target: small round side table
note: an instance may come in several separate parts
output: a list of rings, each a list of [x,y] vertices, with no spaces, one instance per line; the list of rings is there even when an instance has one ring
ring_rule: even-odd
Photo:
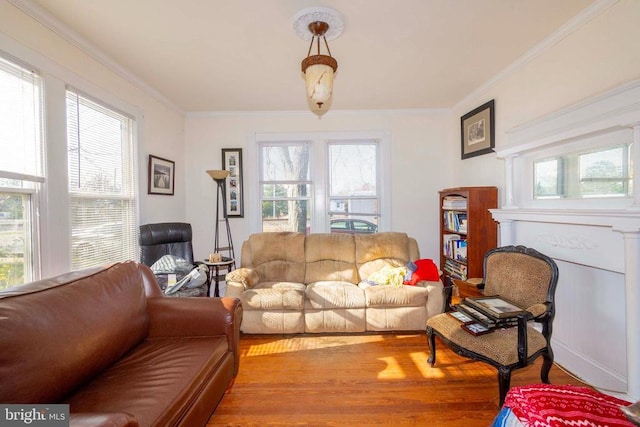
[[[224,275],[220,275],[221,271],[224,273],[227,273],[235,269],[235,261],[233,258],[223,257],[222,256],[222,260],[218,262],[210,262],[208,259],[204,260],[204,264],[209,268],[209,288],[207,294],[209,294],[211,284],[213,279],[215,285],[214,288],[214,297],[219,297],[219,283],[221,278],[224,278]]]

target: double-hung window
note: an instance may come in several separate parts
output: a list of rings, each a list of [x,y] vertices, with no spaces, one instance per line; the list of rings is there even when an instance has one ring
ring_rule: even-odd
[[[373,233],[377,230],[379,211],[378,171],[379,145],[377,141],[329,141],[328,146],[328,152],[327,159],[329,175],[328,183],[330,232]]]
[[[292,135],[290,140],[277,140],[278,136],[271,136],[275,141],[258,141],[259,187],[261,212],[260,231],[296,231],[300,232],[377,233],[381,214],[381,200],[382,196],[380,160],[381,156],[381,141],[374,138],[341,138],[337,135],[304,134],[299,140]]]
[[[71,268],[76,269],[107,263],[137,258],[136,223],[136,194],[135,161],[133,138],[133,119],[127,115],[95,101],[73,89],[67,89],[67,132],[69,211],[71,238]]]
[[[38,203],[38,196],[44,181],[43,160],[41,77],[30,67],[17,60],[0,55],[0,258],[0,289],[12,286],[33,280],[38,276],[38,227],[35,219]]]

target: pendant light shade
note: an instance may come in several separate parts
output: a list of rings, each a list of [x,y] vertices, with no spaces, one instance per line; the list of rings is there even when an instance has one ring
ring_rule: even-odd
[[[342,18],[337,12],[328,8],[310,8],[299,13],[294,22],[294,26],[299,35],[304,38],[311,39],[307,57],[302,60],[301,69],[305,76],[306,90],[308,99],[317,106],[319,112],[324,113],[327,109],[322,107],[330,100],[333,90],[333,82],[338,66],[336,59],[332,57],[327,40],[327,36],[334,38],[341,34],[343,27]],[[323,45],[326,52],[321,52]]]
[[[334,74],[337,69],[337,61],[332,57],[324,55],[316,55],[307,57],[303,60],[302,65],[303,71],[305,75],[307,95],[312,102],[318,105],[318,108],[322,108],[322,105],[332,96],[333,86]]]

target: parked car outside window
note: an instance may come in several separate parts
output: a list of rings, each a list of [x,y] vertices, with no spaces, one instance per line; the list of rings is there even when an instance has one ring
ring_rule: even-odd
[[[377,225],[372,223],[368,221],[356,219],[336,219],[331,221],[330,229],[332,233],[372,234],[377,232]]]

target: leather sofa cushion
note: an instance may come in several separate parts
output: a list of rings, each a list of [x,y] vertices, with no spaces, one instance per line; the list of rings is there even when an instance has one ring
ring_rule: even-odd
[[[193,403],[193,398],[200,393],[220,365],[231,362],[231,366],[226,371],[229,378],[224,378],[220,386],[226,388],[233,371],[232,355],[228,351],[227,337],[219,337],[157,338],[145,340],[131,352],[95,379],[84,386],[68,399],[72,412],[120,412],[134,414],[140,426],[162,426],[177,425]],[[164,408],[160,413],[157,408]],[[209,402],[213,405],[217,402]]]
[[[305,303],[305,307],[311,309],[340,309],[365,308],[365,299],[363,290],[356,285],[350,283],[333,281],[321,281],[307,285]]]
[[[304,283],[310,283],[329,280],[355,283],[359,283],[358,276],[355,264],[355,240],[352,234],[324,233],[306,235],[305,243],[306,272]]]
[[[305,285],[300,283],[288,282],[262,282],[254,287],[243,292],[240,299],[244,310],[302,310],[304,306],[304,299]]]
[[[110,366],[146,337],[149,323],[146,307],[145,278],[135,262],[128,262],[114,265],[105,269],[99,268],[72,273],[15,287],[5,291],[0,298],[0,343],[11,343],[11,351],[0,351],[0,377],[4,380],[0,392],[0,401],[6,403],[49,403],[58,401]]]
[[[364,289],[367,307],[403,307],[414,306],[425,307],[427,302],[428,292],[426,288],[419,286],[404,286],[400,287],[382,286],[372,286]]]
[[[261,281],[285,281],[303,283],[305,276],[305,256],[304,249],[305,235],[297,232],[274,232],[272,233],[259,233],[251,235],[248,240],[249,251],[243,250],[242,266],[255,269],[259,276]],[[250,255],[250,259],[244,259],[245,254]]]

